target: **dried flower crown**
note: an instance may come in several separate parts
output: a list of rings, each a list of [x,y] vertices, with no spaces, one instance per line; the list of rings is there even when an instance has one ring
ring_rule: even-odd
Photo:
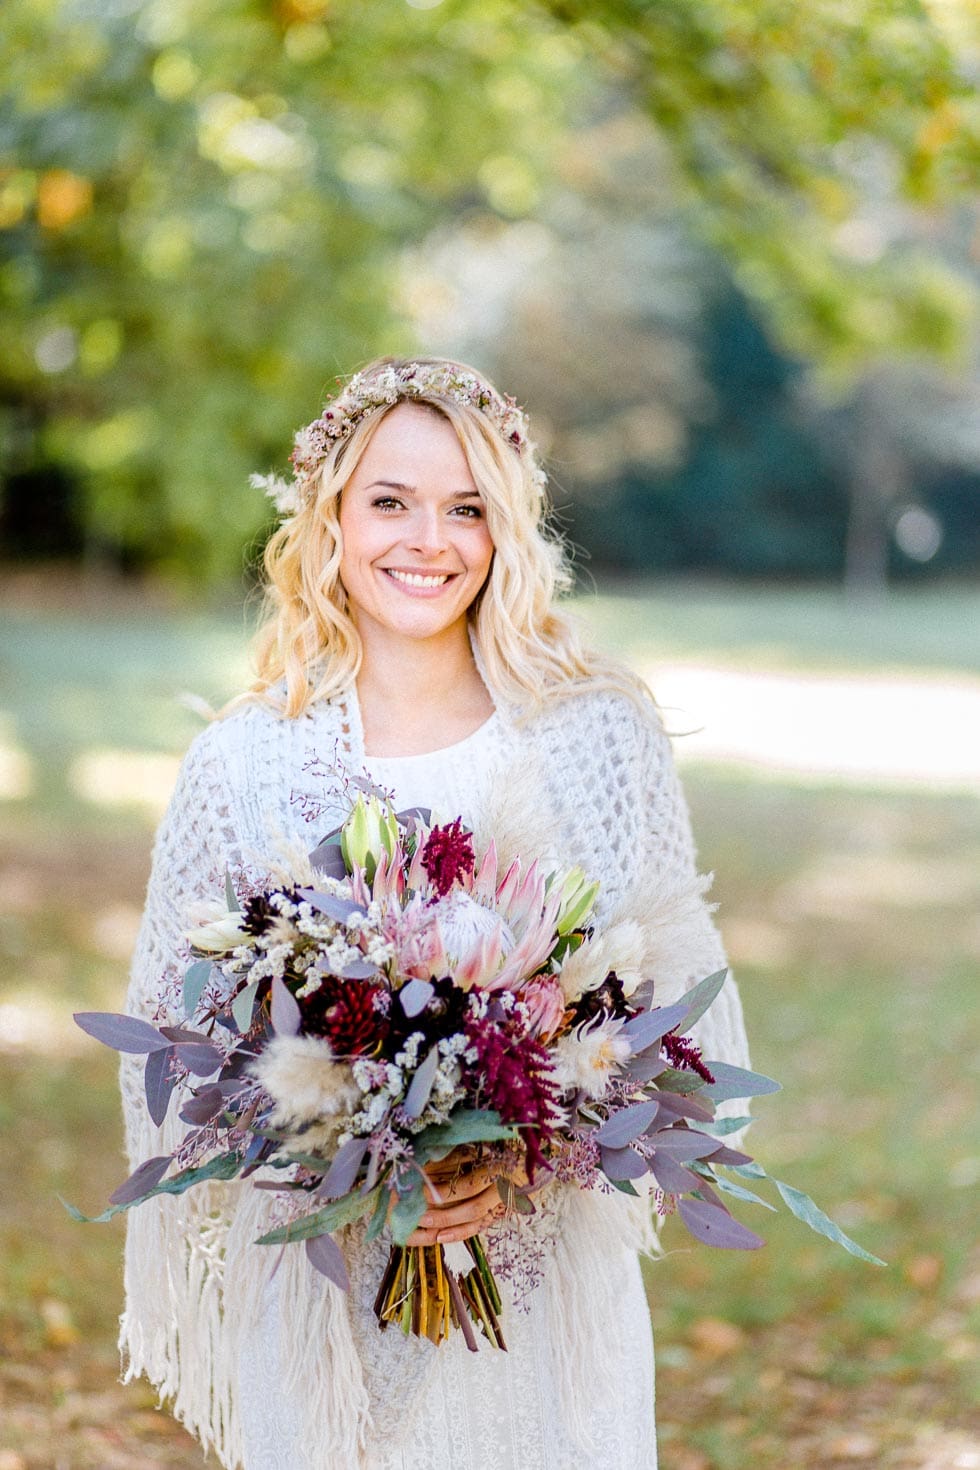
[[[335,444],[349,437],[356,425],[373,412],[402,400],[446,398],[476,409],[489,419],[500,436],[529,465],[532,481],[538,490],[544,489],[545,476],[536,459],[535,447],[529,436],[527,416],[512,396],[500,394],[470,369],[444,362],[410,361],[402,363],[390,362],[354,375],[335,398],[329,401],[318,418],[297,432],[290,458],[293,468],[292,484],[274,475],[251,475],[251,484],[271,497],[282,516],[294,514],[314,495],[314,477]]]

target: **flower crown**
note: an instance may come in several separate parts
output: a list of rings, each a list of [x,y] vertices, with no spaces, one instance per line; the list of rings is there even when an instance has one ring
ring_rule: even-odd
[[[270,496],[283,516],[297,513],[314,495],[314,477],[335,444],[351,435],[355,426],[369,414],[403,400],[442,397],[475,408],[488,418],[502,439],[530,466],[532,482],[540,492],[546,479],[536,459],[535,446],[529,438],[527,416],[512,396],[503,396],[469,369],[453,364],[410,361],[401,364],[390,363],[355,374],[336,397],[329,401],[318,418],[296,433],[292,452],[293,480],[291,484],[274,475],[252,475],[249,482]]]

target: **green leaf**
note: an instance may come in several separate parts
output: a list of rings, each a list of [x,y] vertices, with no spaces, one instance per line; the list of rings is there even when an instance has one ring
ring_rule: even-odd
[[[260,982],[256,981],[243,988],[235,998],[231,1007],[233,1018],[240,1032],[244,1034],[250,1029],[255,999]]]
[[[208,959],[201,959],[194,962],[185,973],[183,984],[183,1001],[184,1009],[186,1017],[193,1017],[208,981],[212,967],[212,961]]]
[[[638,1192],[629,1179],[622,1180],[610,1180],[616,1189],[624,1193],[635,1197],[639,1197]]]
[[[741,1200],[759,1205],[775,1213],[776,1207],[753,1192],[739,1185],[726,1177],[696,1163],[692,1163],[687,1166],[694,1172],[698,1173],[721,1191]]]
[[[716,1102],[734,1099],[741,1099],[774,1093],[781,1090],[781,1084],[767,1076],[729,1064],[708,1060],[706,1065],[716,1078],[715,1082],[704,1087],[705,1095]]]
[[[375,1239],[384,1227],[386,1222],[390,1192],[379,1183],[375,1191],[377,1198],[373,1213],[368,1225],[365,1239],[369,1242]]]
[[[844,1233],[805,1193],[772,1178],[773,1184],[792,1213],[813,1230],[840,1245],[851,1254],[872,1264],[884,1267],[887,1263],[865,1250]]]
[[[421,1175],[415,1175],[410,1191],[397,1197],[389,1218],[393,1241],[398,1245],[405,1245],[409,1237],[417,1227],[419,1222],[427,1207],[427,1201]]]
[[[282,1244],[311,1238],[334,1231],[359,1219],[375,1207],[381,1185],[366,1194],[354,1191],[312,1213],[269,1232],[258,1239],[256,1243],[264,1245]]]
[[[679,997],[679,1001],[689,1007],[688,1014],[683,1023],[683,1030],[686,1035],[694,1023],[708,1010],[720,991],[728,975],[728,969],[723,969],[710,975]]]
[[[116,1215],[157,1195],[167,1194],[178,1195],[197,1184],[210,1180],[229,1180],[236,1176],[241,1166],[241,1156],[236,1152],[218,1155],[206,1164],[182,1171],[173,1177],[158,1184],[144,1194],[126,1203],[111,1207],[98,1216],[88,1217],[60,1197],[62,1204],[73,1219],[83,1223],[104,1223]]]
[[[705,1085],[702,1079],[696,1074],[686,1070],[667,1068],[655,1078],[657,1088],[664,1091],[684,1095],[689,1095],[705,1090]]]
[[[514,1125],[503,1125],[496,1110],[460,1109],[445,1124],[434,1124],[420,1131],[415,1140],[416,1157],[421,1163],[445,1157],[455,1147],[476,1142],[492,1141],[517,1138],[519,1132]]]
[[[231,878],[230,872],[226,868],[225,875],[225,888],[226,900],[229,911],[236,912],[241,912],[241,906]]]
[[[718,1137],[724,1137],[737,1132],[751,1124],[753,1120],[749,1115],[735,1118],[717,1118],[701,1124],[703,1131]]]

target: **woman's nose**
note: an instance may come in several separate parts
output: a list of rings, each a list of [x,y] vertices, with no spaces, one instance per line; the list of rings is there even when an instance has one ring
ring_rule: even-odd
[[[446,549],[448,543],[446,529],[442,518],[436,510],[425,510],[420,508],[415,513],[409,532],[408,542],[412,550],[428,556],[436,555]]]

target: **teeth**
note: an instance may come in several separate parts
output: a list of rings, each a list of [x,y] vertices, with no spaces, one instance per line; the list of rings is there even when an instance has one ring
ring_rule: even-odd
[[[448,574],[432,575],[422,575],[387,569],[389,575],[398,581],[406,585],[418,587],[432,587],[444,584],[448,579]]]

